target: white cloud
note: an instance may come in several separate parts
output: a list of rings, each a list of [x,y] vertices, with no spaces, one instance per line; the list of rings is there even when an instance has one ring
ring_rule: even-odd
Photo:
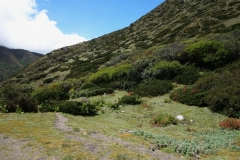
[[[37,5],[35,0],[0,0],[0,45],[5,46],[11,48],[20,48],[41,53],[48,53],[54,49],[59,48],[70,45],[76,44],[86,40],[87,39],[76,34],[65,34],[55,25],[58,23],[49,19],[46,10],[38,11],[37,9]]]

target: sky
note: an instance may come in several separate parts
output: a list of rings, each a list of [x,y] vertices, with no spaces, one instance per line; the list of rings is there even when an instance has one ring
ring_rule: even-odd
[[[34,52],[45,54],[55,49],[75,44],[95,38],[123,28],[128,26],[163,2],[165,0],[0,0],[0,46],[4,46],[10,48],[14,48],[25,49]]]

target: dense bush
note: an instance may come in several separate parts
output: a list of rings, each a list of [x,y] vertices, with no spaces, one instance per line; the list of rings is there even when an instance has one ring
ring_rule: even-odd
[[[24,95],[19,96],[17,100],[18,102],[18,108],[19,106],[21,110],[25,112],[38,112],[37,100],[33,98],[30,95],[26,94],[22,94]]]
[[[153,116],[150,121],[151,124],[162,127],[172,124],[177,124],[177,122],[175,118],[176,117],[171,116],[173,115],[164,114],[160,114],[156,116]]]
[[[60,111],[58,105],[58,103],[62,103],[62,101],[58,101],[50,100],[51,101],[46,101],[40,104],[39,111],[42,112],[55,112]]]
[[[224,65],[228,63],[231,58],[231,54],[227,51],[222,43],[215,41],[201,41],[188,45],[180,55],[179,53],[180,59],[180,61],[183,63],[188,63],[195,64],[201,68],[214,69],[216,68]]]
[[[119,104],[127,104],[134,105],[142,103],[140,102],[142,101],[138,98],[140,97],[134,94],[132,95],[127,95],[122,97],[118,103]]]
[[[66,89],[64,85],[60,84],[56,84],[58,83],[54,84],[53,84],[49,86],[43,87],[38,88],[34,90],[33,94],[32,94],[34,98],[36,98],[38,100],[39,104],[46,102],[44,101],[55,100],[64,100],[69,99],[68,92],[68,86]]]
[[[123,64],[125,65],[113,66],[109,67],[100,69],[98,72],[94,73],[89,77],[89,81],[92,83],[96,84],[101,83],[107,83],[111,81],[118,80],[116,79],[122,78],[128,76],[129,76],[130,71],[131,67],[131,65],[127,64]]]
[[[140,96],[144,97],[145,96],[157,96],[162,95],[168,93],[171,89],[172,91],[172,83],[170,81],[162,80],[155,80],[157,79],[146,82],[140,84],[130,89],[130,91],[131,91],[139,95]]]
[[[224,120],[220,122],[219,121],[219,126],[222,128],[226,129],[239,130],[240,128],[240,120],[236,118],[228,118]]]
[[[197,80],[200,76],[200,70],[194,66],[190,65],[191,66],[186,66],[182,73],[176,76],[174,80],[178,83],[181,84],[190,85],[196,82]]]
[[[240,89],[240,70],[235,70],[237,71],[228,72],[224,72],[220,74],[214,74],[206,76],[199,78],[197,82],[194,85],[190,86],[186,86],[180,89],[178,89],[174,91],[170,94],[170,98],[175,101],[177,101],[181,103],[189,105],[204,106],[208,106],[211,111],[221,113],[231,117],[239,117],[240,115],[240,101],[239,97]]]
[[[174,101],[182,103],[188,105],[193,106],[205,106],[207,105],[204,100],[205,96],[206,96],[206,92],[202,92],[197,89],[196,89],[191,86],[184,86],[184,87],[173,91],[173,92],[170,93],[170,99],[174,100]]]
[[[89,103],[84,103],[73,101],[65,101],[63,102],[58,105],[59,109],[61,112],[75,115],[94,115],[96,114],[98,110],[97,107]]]
[[[154,65],[149,69],[144,71],[143,73],[143,77],[144,79],[148,79],[148,76],[150,79],[154,79],[155,78],[163,80],[163,79],[167,80],[171,80],[172,79],[179,74],[181,74],[183,70],[183,67],[179,62],[175,61],[170,62],[168,61],[160,61]]]
[[[3,109],[7,112],[15,112],[18,110],[20,110],[26,112],[36,112],[38,111],[37,107],[37,103],[35,99],[32,96],[31,98],[32,87],[28,85],[14,85],[10,86],[7,86],[3,87],[1,94],[1,99],[5,100],[1,102],[4,107]]]
[[[208,90],[205,100],[209,107],[211,111],[222,113],[228,116],[233,117],[239,117],[240,115],[240,100],[239,96],[240,90],[240,70],[239,70],[229,73],[225,72],[217,76],[217,79],[214,79],[214,86]]]

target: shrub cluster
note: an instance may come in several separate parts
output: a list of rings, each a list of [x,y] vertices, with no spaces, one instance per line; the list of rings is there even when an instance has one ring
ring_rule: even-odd
[[[18,111],[29,112],[36,112],[38,111],[37,104],[36,100],[31,96],[32,91],[32,87],[28,85],[23,85],[21,86],[17,85],[13,85],[11,86],[7,86],[2,89],[1,96],[1,104],[0,104],[3,111],[8,112],[16,112],[18,109]]]
[[[141,100],[140,100],[138,95],[134,94],[130,95],[126,95],[122,97],[118,103],[119,104],[127,104],[134,105],[142,103],[141,102]]]
[[[174,82],[175,81],[180,84],[190,85],[195,83],[198,79],[200,76],[200,70],[196,67],[192,65],[188,65],[190,66],[186,66],[182,73],[178,75],[174,78]]]
[[[206,106],[206,104],[204,100],[206,93],[204,92],[199,91],[199,90],[194,88],[191,86],[183,86],[185,87],[176,90],[170,93],[170,99],[171,99],[177,102],[181,102],[180,103],[192,106],[197,106],[201,107],[202,106]]]
[[[174,91],[170,94],[170,98],[175,101],[189,105],[204,106],[208,106],[210,110],[216,112],[224,114],[231,117],[239,117],[240,115],[240,101],[239,97],[240,89],[240,70],[234,70],[236,71],[229,72],[225,72],[218,74],[213,74],[199,78],[199,79],[196,83],[191,86],[185,86],[182,88],[178,89]]]
[[[89,103],[72,101],[47,101],[49,102],[42,103],[40,108],[39,109],[40,112],[60,112],[66,113],[74,115],[92,115],[96,114],[98,110],[97,106],[94,105]]]
[[[61,112],[75,115],[94,115],[96,114],[98,110],[97,107],[89,103],[85,103],[73,101],[64,101],[64,102],[58,105]]]
[[[225,49],[224,44],[221,43],[217,41],[201,41],[191,44],[185,48],[183,52],[179,55],[180,61],[183,63],[188,63],[195,64],[200,67],[202,68],[213,69],[220,67],[226,64],[231,58],[231,54]]]
[[[161,79],[161,80],[165,79],[166,80],[170,80],[174,78],[174,77],[182,72],[184,68],[178,61],[161,61],[159,62],[158,62],[149,69],[144,71],[143,76],[144,79],[148,79],[148,77],[153,78]]]
[[[169,81],[163,80],[159,80],[155,79],[150,81],[141,83],[138,85],[129,90],[139,95],[140,96],[144,97],[145,96],[157,96],[162,95],[168,93],[171,89],[172,91],[172,83]]]
[[[236,118],[228,118],[224,120],[220,122],[219,121],[219,126],[222,128],[226,129],[239,130],[240,128],[240,120]]]

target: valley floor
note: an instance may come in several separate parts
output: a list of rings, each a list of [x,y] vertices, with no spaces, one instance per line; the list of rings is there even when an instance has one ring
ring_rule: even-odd
[[[117,146],[117,148],[122,148],[119,150],[128,150],[126,151],[133,154],[137,154],[137,159],[153,159],[176,160],[180,158],[172,154],[164,153],[158,150],[154,151],[150,150],[147,146],[143,145],[137,145],[119,138],[111,137],[95,132],[89,134],[82,129],[78,131],[74,131],[74,129],[66,125],[68,119],[64,117],[61,113],[56,113],[56,119],[54,127],[57,131],[62,133],[62,136],[64,136],[66,141],[70,142],[79,143],[81,144],[81,148],[79,148],[80,152],[75,154],[81,154],[81,152],[84,152],[83,157],[78,159],[105,159],[136,159],[133,157],[128,157],[126,153],[124,152],[115,156],[113,156],[116,148],[112,146]],[[50,160],[67,159],[73,159],[75,153],[70,153],[70,155],[64,157],[59,153],[54,154],[49,154],[44,146],[31,145],[32,141],[27,139],[21,139],[11,138],[2,134],[0,136],[0,157],[5,160],[30,160],[34,159],[41,160],[45,160],[52,159]],[[61,147],[72,147],[70,143],[64,143]]]

